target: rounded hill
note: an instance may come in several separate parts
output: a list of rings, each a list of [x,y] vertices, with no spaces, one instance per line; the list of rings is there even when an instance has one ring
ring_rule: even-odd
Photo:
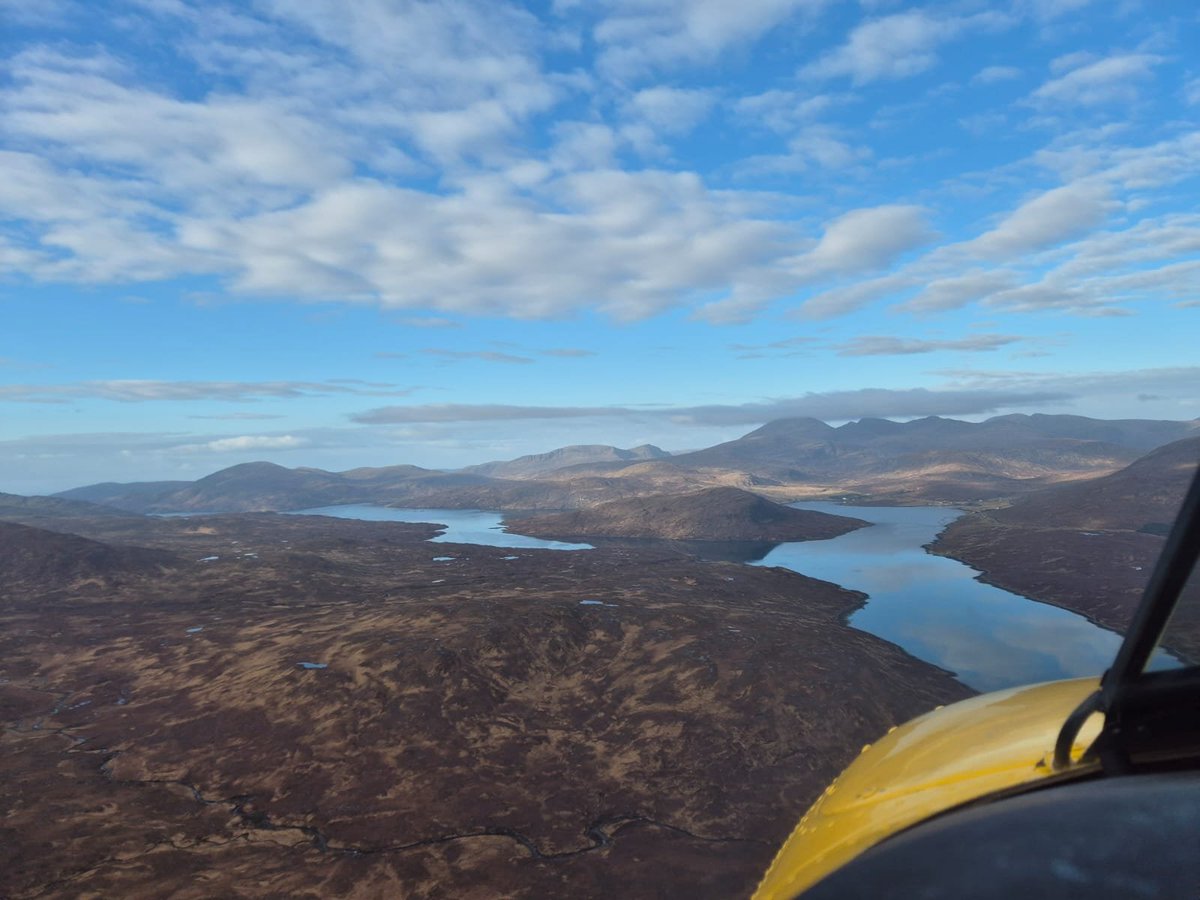
[[[508,530],[535,536],[561,539],[595,537],[645,538],[671,540],[732,541],[800,541],[832,538],[868,524],[862,520],[784,506],[749,492],[730,487],[718,487],[687,494],[664,494],[616,500],[585,509],[505,521]]]

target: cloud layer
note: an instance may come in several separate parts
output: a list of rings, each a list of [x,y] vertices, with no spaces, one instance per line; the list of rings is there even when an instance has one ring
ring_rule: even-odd
[[[380,407],[350,417],[360,424],[402,424],[608,418],[648,420],[666,419],[674,423],[711,426],[756,425],[778,418],[809,417],[835,421],[870,417],[900,417],[975,415],[1018,406],[1043,404],[1068,399],[1069,394],[1059,391],[1013,391],[982,389],[936,390],[918,388],[905,390],[869,389],[809,393],[802,396],[742,404],[644,408],[610,406],[548,407],[495,404],[440,404]]]
[[[749,93],[703,78],[703,67],[776,37],[802,45],[832,7],[822,0],[756,0],[732,5],[711,0],[564,2],[541,15],[505,2],[392,3],[272,2],[255,6],[147,2],[111,22],[107,41],[34,41],[12,54],[0,95],[0,210],[12,223],[0,233],[0,265],[15,273],[48,282],[121,283],[199,275],[217,278],[233,294],[365,304],[424,312],[406,320],[417,327],[456,324],[443,314],[557,318],[592,310],[628,322],[683,306],[716,323],[742,322],[774,304],[799,305],[809,316],[833,316],[893,296],[907,312],[945,309],[947,292],[925,299],[899,296],[918,283],[1004,275],[1006,289],[955,296],[1010,308],[1090,312],[1102,287],[1067,267],[1074,242],[1150,226],[1164,217],[1149,211],[1159,191],[1198,164],[1195,129],[1149,143],[1112,131],[1062,128],[1066,116],[1137,100],[1171,57],[1144,49],[1061,56],[1033,89],[997,116],[1029,114],[1032,128],[1052,116],[1064,135],[1045,148],[1027,189],[952,227],[956,234],[896,282],[871,281],[962,220],[947,198],[902,196],[881,204],[826,190],[810,178],[791,196],[728,184],[728,171],[856,170],[873,179],[913,166],[841,113],[862,100],[857,91],[935,71],[953,46],[1053,20],[1043,3],[969,15],[927,6],[865,17],[778,88]],[[733,141],[689,145],[693,131],[732,122],[778,133],[784,152],[734,156],[701,166],[697,157]],[[121,29],[156,35],[182,68],[176,79],[153,77]],[[989,64],[971,82],[988,88],[1019,80],[1021,68]],[[1142,291],[1180,293],[1191,275],[1169,275],[1160,260],[1161,279]],[[1049,276],[1027,257],[1058,248],[1060,267]],[[49,18],[68,30],[72,6]],[[1131,275],[1125,261],[1113,259],[1114,274]]]

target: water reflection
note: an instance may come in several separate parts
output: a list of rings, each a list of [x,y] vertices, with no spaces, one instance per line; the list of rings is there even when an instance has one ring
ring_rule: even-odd
[[[784,567],[869,594],[868,603],[852,615],[850,624],[898,644],[914,655],[955,672],[961,681],[982,691],[1039,681],[1099,674],[1112,662],[1121,637],[1065,610],[1037,602],[975,580],[976,571],[956,561],[928,554],[923,547],[962,512],[950,508],[846,507],[829,503],[798,503],[795,507],[853,516],[872,522],[872,526],[826,541],[781,544],[755,564]]]
[[[374,521],[391,521],[413,523],[432,523],[442,525],[446,530],[430,540],[437,542],[477,544],[491,546],[529,549],[582,550],[592,549],[592,545],[545,540],[507,532],[503,530],[501,513],[488,511],[416,508],[395,508],[366,505],[338,505],[297,511],[293,514],[320,515]]]
[[[751,541],[672,541],[642,538],[630,539],[604,537],[594,539],[596,546],[607,548],[617,548],[652,549],[678,552],[697,559],[712,562],[754,563],[762,559],[780,544],[773,542]]]

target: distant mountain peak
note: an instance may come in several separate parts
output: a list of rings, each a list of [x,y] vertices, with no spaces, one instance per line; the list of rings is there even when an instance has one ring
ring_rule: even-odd
[[[599,464],[628,462],[632,463],[666,458],[672,455],[653,444],[645,444],[629,449],[600,444],[567,445],[544,453],[532,454],[505,461],[495,461],[465,468],[463,472],[485,475],[498,478],[529,478],[576,466]]]

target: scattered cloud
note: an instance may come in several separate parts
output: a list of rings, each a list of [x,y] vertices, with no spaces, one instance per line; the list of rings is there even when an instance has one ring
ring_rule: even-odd
[[[706,118],[714,103],[715,98],[712,91],[704,89],[686,89],[660,85],[638,91],[632,95],[626,103],[624,111],[626,116],[636,122],[646,123],[656,134],[684,134],[690,131]]]
[[[740,121],[780,133],[790,133],[830,109],[838,99],[835,95],[827,93],[803,93],[791,90],[773,89],[763,92],[738,98],[733,104],[733,111]]]
[[[794,317],[816,319],[831,318],[848,314],[877,301],[908,290],[913,283],[910,277],[898,273],[873,279],[867,279],[821,292],[810,297],[790,313]]]
[[[398,323],[412,328],[432,329],[461,328],[461,323],[455,320],[443,317],[426,316],[428,317],[402,317],[397,320]]]
[[[1022,75],[1022,70],[1013,66],[1003,66],[995,65],[983,68],[973,77],[973,81],[984,84],[992,84],[1012,80],[1018,78]]]
[[[1067,14],[1076,12],[1090,4],[1094,0],[1021,0],[1019,5],[1027,10],[1040,20],[1051,20]]]
[[[817,339],[809,336],[797,336],[767,343],[757,344],[734,343],[729,345],[729,349],[736,352],[738,359],[753,359],[775,357],[792,357],[805,355],[811,352],[811,346]]]
[[[534,360],[528,357],[524,357],[497,351],[464,351],[442,348],[425,348],[420,352],[449,361],[463,361],[472,360],[514,365],[532,364]]]
[[[1004,269],[974,269],[963,274],[932,280],[914,297],[899,306],[900,310],[919,313],[930,313],[956,309],[1014,286],[1017,280],[1016,272]]]
[[[1038,105],[1059,104],[1090,106],[1114,102],[1133,102],[1138,96],[1137,83],[1148,78],[1154,65],[1161,61],[1159,57],[1148,54],[1124,54],[1086,63],[1044,83],[1030,95],[1030,100]]]
[[[1190,105],[1200,105],[1200,77],[1195,77],[1188,80],[1183,87],[1183,93],[1185,101]]]
[[[827,0],[744,0],[735,4],[720,0],[670,0],[660,3],[647,3],[642,0],[601,0],[588,8],[602,10],[603,16],[592,30],[592,36],[599,48],[598,69],[614,79],[631,80],[655,71],[682,66],[692,66],[713,61],[728,49],[750,43],[796,14],[816,12],[826,5]],[[559,1],[559,9],[565,9],[577,5]]]
[[[97,399],[125,402],[182,401],[213,401],[248,402],[269,399],[288,399],[339,394],[365,396],[408,396],[413,389],[384,384],[373,384],[351,380],[318,382],[288,381],[241,382],[201,381],[97,380],[60,384],[28,384],[0,385],[0,402],[64,403],[78,400]]]
[[[236,286],[245,292],[320,297],[332,295],[397,308],[409,307],[534,319],[562,316],[582,308],[597,308],[621,320],[639,319],[712,292],[764,292],[794,239],[790,225],[753,217],[739,198],[710,190],[691,173],[599,171],[568,174],[538,187],[557,208],[552,210],[495,183],[445,197],[361,180],[318,193],[311,202],[289,210],[221,222],[197,223],[186,232],[187,242],[228,263]]]
[[[918,74],[934,66],[938,59],[936,51],[938,47],[972,29],[993,28],[1004,24],[1005,18],[995,13],[982,13],[967,17],[934,14],[924,10],[912,10],[870,20],[855,27],[844,44],[801,70],[801,74],[819,78],[848,77],[856,84],[864,84],[883,79],[900,79]]]
[[[309,442],[307,439],[291,435],[269,436],[244,435],[217,439],[197,444],[183,444],[172,448],[175,452],[188,453],[204,452],[223,453],[233,453],[254,450],[288,450],[297,449],[307,446]]]
[[[1125,398],[1151,395],[1178,401],[1184,419],[1195,419],[1200,411],[1200,366],[1177,366],[1118,371],[1093,371],[1071,372],[1049,371],[1033,372],[1011,371],[946,370],[936,373],[947,378],[947,386],[956,390],[1002,390],[1058,393],[1080,398],[1097,398],[1115,406]]]
[[[797,262],[801,271],[813,277],[829,274],[853,273],[881,268],[891,263],[901,254],[929,241],[933,235],[925,221],[925,212],[921,207],[908,205],[886,205],[877,207],[850,211],[827,224],[822,237],[813,248]]]
[[[1110,210],[1106,185],[1094,183],[1077,183],[1053,189],[1028,200],[1007,216],[999,225],[970,242],[964,249],[988,258],[1007,258],[1013,255],[1040,250],[1078,236],[1101,223]]]
[[[597,356],[596,351],[580,348],[571,348],[551,348],[534,351],[546,356],[564,358],[579,358]]]
[[[276,414],[252,413],[240,412],[242,413],[234,413],[207,415],[190,415],[187,417],[191,419],[208,420],[222,420],[245,421],[269,420],[285,418],[284,416]]]
[[[838,356],[885,356],[922,354],[943,351],[966,352],[990,352],[1023,339],[1017,336],[993,334],[982,334],[960,339],[909,339],[886,336],[861,336],[837,347]]]

